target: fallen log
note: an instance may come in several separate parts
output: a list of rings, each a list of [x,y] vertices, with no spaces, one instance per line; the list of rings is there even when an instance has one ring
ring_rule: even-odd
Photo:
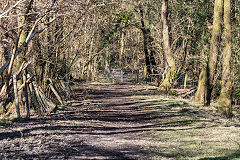
[[[56,104],[55,104],[49,99],[44,95],[45,94],[41,92],[36,82],[34,82],[36,81],[32,82],[32,88],[31,86],[34,96],[32,97],[36,108],[40,115],[47,113],[47,114],[51,112],[56,108]]]
[[[49,81],[50,82],[49,85],[52,91],[58,100],[61,104],[62,105],[64,105],[64,102],[62,98],[58,92],[52,80],[50,78]]]
[[[186,89],[186,91],[178,94],[178,96],[182,96],[180,97],[185,98],[194,93],[197,89],[198,88],[194,87],[190,89]]]

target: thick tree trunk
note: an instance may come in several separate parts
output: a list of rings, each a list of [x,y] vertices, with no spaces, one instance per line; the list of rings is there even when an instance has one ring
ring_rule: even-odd
[[[194,98],[195,102],[202,103],[200,104],[205,104],[206,102],[207,86],[207,72],[205,67],[201,72],[199,77],[198,84],[198,88]]]
[[[150,50],[150,63],[152,68],[150,69],[152,69],[152,73],[155,74],[157,74],[156,66],[157,64],[155,58],[155,56],[154,56],[156,52],[155,51],[151,45]]]
[[[214,10],[213,27],[211,43],[210,50],[209,59],[208,57],[207,71],[209,75],[208,79],[207,94],[207,100],[206,105],[210,105],[212,91],[214,84],[214,78],[217,66],[217,62],[218,58],[220,45],[221,32],[221,28],[223,9],[223,0],[215,0]]]
[[[161,91],[168,91],[171,87],[175,79],[177,72],[177,70],[174,58],[173,57],[172,51],[170,45],[169,32],[167,20],[168,14],[168,0],[162,0],[162,11],[161,16],[162,20],[163,32],[163,43],[165,56],[169,67],[170,67],[166,76],[159,88],[158,90]]]
[[[23,9],[21,14],[26,15],[24,16],[20,16],[18,23],[18,26],[23,26],[19,31],[20,37],[19,35],[18,46],[19,47],[26,41],[27,35],[30,29],[30,24],[31,22],[29,14],[31,11],[33,3],[33,0],[26,0],[23,5]],[[27,51],[27,47],[25,47],[16,59],[15,67],[17,71],[25,59],[26,51]]]
[[[231,0],[224,0],[224,36],[225,46],[223,54],[223,61],[222,66],[223,64],[222,77],[222,87],[220,95],[219,102],[218,112],[229,117],[232,115],[232,108],[231,104],[232,100],[231,98],[232,92],[232,82],[230,77],[231,73],[230,63],[231,59],[232,50],[231,49],[232,38],[231,29]]]
[[[201,104],[206,104],[206,99],[207,95],[206,97],[207,91],[207,80],[208,78],[206,64],[204,64],[204,68],[203,66],[200,74],[199,77],[197,90],[194,96],[194,101]],[[210,45],[204,45],[203,47],[203,51],[206,50],[208,50],[209,46]],[[204,51],[203,54],[206,54]],[[204,31],[203,36],[205,33]]]
[[[148,42],[150,31],[148,28],[147,30],[145,24],[144,19],[144,15],[142,6],[140,4],[139,9],[140,9],[141,23],[141,30],[143,34],[143,43],[145,44],[143,44],[145,56],[145,60],[147,75],[153,74],[152,73],[151,69],[151,65],[150,58],[148,48],[149,42]]]
[[[201,73],[199,77],[198,85],[198,89],[195,95],[195,101],[202,104],[206,105],[210,105],[212,91],[214,78],[216,70],[217,62],[219,51],[219,44],[221,36],[221,28],[222,16],[223,0],[215,0],[214,11],[213,27],[211,43],[209,56],[208,59],[208,63],[207,61],[206,67],[203,68]]]

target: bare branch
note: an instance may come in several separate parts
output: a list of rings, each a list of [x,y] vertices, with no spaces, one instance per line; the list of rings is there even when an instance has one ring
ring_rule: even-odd
[[[19,4],[25,1],[26,0],[22,0],[18,1],[15,5],[12,6],[8,9],[0,14],[0,18],[1,18],[6,14],[9,12],[15,7]]]

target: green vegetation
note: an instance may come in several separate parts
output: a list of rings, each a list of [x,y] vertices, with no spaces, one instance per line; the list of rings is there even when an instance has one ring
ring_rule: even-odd
[[[2,119],[0,121],[0,126],[4,126],[6,124],[6,120]]]

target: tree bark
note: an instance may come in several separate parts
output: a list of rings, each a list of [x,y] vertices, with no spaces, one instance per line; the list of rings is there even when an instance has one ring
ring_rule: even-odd
[[[16,105],[16,108],[17,118],[21,118],[20,112],[19,101],[18,92],[17,83],[17,79],[16,75],[13,75],[13,79],[14,93]]]
[[[168,15],[168,0],[162,0],[162,9],[161,14],[163,31],[163,41],[164,51],[167,62],[170,69],[169,69],[167,74],[161,85],[159,86],[158,90],[161,91],[168,91],[171,87],[175,79],[177,71],[176,65],[172,52],[170,45],[170,43],[169,32],[167,19]]]
[[[147,73],[146,73],[147,75],[145,76],[152,74],[151,68],[151,64],[150,59],[148,48],[148,41],[149,37],[148,39],[150,33],[148,32],[150,32],[148,28],[147,30],[145,24],[144,19],[144,15],[142,6],[140,5],[139,7],[141,19],[141,30],[143,34],[143,44],[144,42],[143,46],[144,44],[143,48],[144,46],[145,59],[146,69]]]
[[[206,105],[210,105],[211,98],[213,86],[214,86],[214,78],[216,71],[220,45],[221,33],[221,28],[223,9],[223,0],[215,0],[214,9],[213,27],[211,43],[209,56],[208,59],[207,70],[207,74],[209,74],[207,85],[207,94],[206,101],[207,99]]]
[[[232,103],[232,96],[231,98],[232,92],[232,83],[230,75],[231,75],[231,69],[230,64],[232,52],[231,48],[232,44],[231,24],[231,0],[224,0],[224,35],[225,47],[223,53],[223,59],[222,66],[223,64],[222,75],[222,87],[220,95],[219,102],[218,112],[222,114],[228,116],[226,117],[231,117],[232,115],[232,106],[231,101]]]
[[[206,104],[206,99],[207,95],[206,97],[207,91],[207,77],[208,79],[207,72],[207,67],[205,63],[201,70],[201,72],[199,76],[198,85],[197,90],[194,96],[194,101],[201,104]],[[203,47],[203,51],[206,50],[208,50],[209,46],[210,45],[204,45]],[[208,54],[204,52],[203,52],[203,54]],[[204,33],[203,34],[204,36]]]
[[[198,88],[195,94],[194,101],[203,104],[207,103],[206,102],[207,86],[206,82],[207,84],[207,72],[205,67],[204,67],[201,72],[199,77],[198,84]]]
[[[216,70],[220,44],[221,33],[222,13],[223,4],[223,0],[215,0],[214,9],[213,28],[212,32],[212,36],[210,44],[210,52],[208,58],[207,64],[206,65],[202,70],[200,74],[198,83],[198,87],[197,91],[195,95],[195,101],[202,104],[206,105],[210,105],[212,91],[213,87],[213,83]]]
[[[23,84],[25,85],[23,89],[24,97],[24,103],[27,113],[26,114],[26,118],[30,118],[30,112],[29,99],[28,94],[29,96],[28,92],[29,88],[28,90],[28,85],[26,81],[27,81],[27,74],[25,70],[25,73],[23,75]]]
[[[23,26],[19,31],[20,37],[19,35],[18,46],[17,45],[18,49],[26,40],[27,39],[27,35],[30,29],[30,22],[31,22],[29,14],[32,8],[33,2],[33,0],[28,0],[24,2],[23,7],[22,13],[19,14],[23,14],[26,16],[20,16],[18,23],[18,26]],[[27,51],[27,47],[24,47],[22,51],[16,59],[16,63],[15,64],[17,70],[25,59],[26,51]]]
[[[119,58],[119,67],[122,69],[123,66],[122,63],[124,52],[124,37],[125,39],[124,34],[122,31],[121,36],[121,41],[120,42],[121,44]]]

